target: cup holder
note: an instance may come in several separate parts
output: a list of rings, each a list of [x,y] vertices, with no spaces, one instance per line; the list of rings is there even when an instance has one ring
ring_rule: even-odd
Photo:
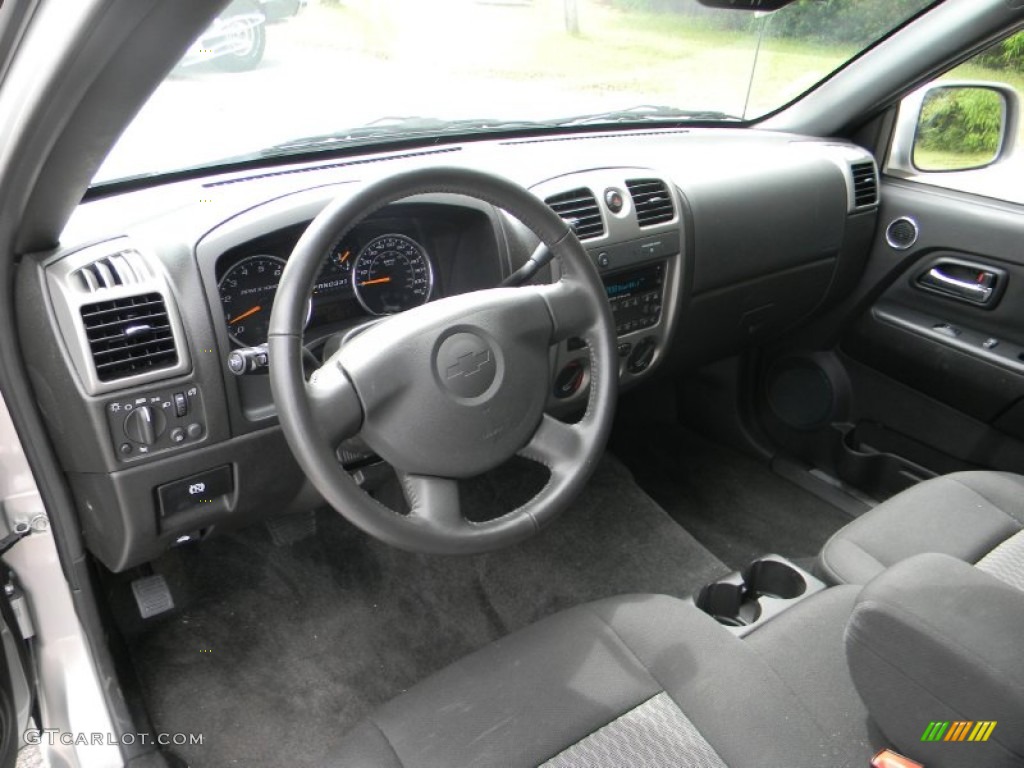
[[[823,589],[825,585],[777,556],[768,556],[753,562],[742,572],[736,572],[716,582],[704,586],[696,596],[694,601],[697,607],[724,625],[735,629],[741,635],[750,630],[754,624],[766,620],[779,613],[805,594]]]
[[[758,560],[751,564],[745,573],[744,580],[750,592],[756,595],[788,600],[798,598],[807,591],[807,582],[797,570],[785,563],[774,560]]]
[[[697,607],[709,614],[721,624],[734,627],[741,627],[750,625],[757,621],[761,614],[761,607],[756,598],[748,594],[746,586],[742,583],[716,582],[703,587],[696,600]]]

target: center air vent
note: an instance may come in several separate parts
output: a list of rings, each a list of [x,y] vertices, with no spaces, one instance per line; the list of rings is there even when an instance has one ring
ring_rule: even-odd
[[[878,183],[874,162],[869,161],[851,165],[854,190],[854,208],[863,208],[875,205],[878,201]]]
[[[83,305],[81,314],[98,380],[108,382],[151,371],[174,367],[179,360],[164,299],[158,292]]]
[[[672,199],[664,182],[659,179],[636,179],[626,181],[626,185],[632,198],[639,226],[644,227],[666,222],[672,220],[675,214]]]
[[[596,238],[604,234],[604,223],[594,194],[588,188],[580,188],[546,198],[545,203],[572,228],[577,237],[581,240]]]
[[[77,270],[74,274],[80,283],[79,287],[90,293],[107,288],[135,284],[147,280],[150,276],[145,263],[138,252],[133,250],[126,250],[99,259]]]

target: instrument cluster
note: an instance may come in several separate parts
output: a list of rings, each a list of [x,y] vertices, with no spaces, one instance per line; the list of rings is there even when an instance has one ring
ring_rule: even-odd
[[[343,239],[327,254],[309,299],[306,328],[344,324],[348,321],[397,313],[427,302],[434,296],[434,267],[426,248],[414,237],[399,232],[363,233],[356,231]],[[253,347],[266,342],[270,315],[286,260],[284,256],[271,253],[253,253],[244,255],[223,266],[218,279],[218,294],[229,337],[239,347]]]

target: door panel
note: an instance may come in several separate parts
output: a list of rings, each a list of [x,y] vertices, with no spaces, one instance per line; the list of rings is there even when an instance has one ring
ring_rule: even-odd
[[[803,460],[880,499],[931,475],[964,469],[985,468],[1024,472],[1024,207],[902,180],[885,179],[882,185],[879,225],[861,282],[836,314],[824,316],[801,336],[766,354],[759,367],[759,423],[782,452]],[[938,266],[945,277],[979,284],[992,291],[955,287],[951,290],[919,282]],[[889,224],[902,218],[916,222],[916,242],[885,236]]]
[[[903,267],[843,339],[842,350],[847,354],[895,380],[993,426],[1024,394],[1024,211],[1014,206],[972,197],[962,193],[941,192],[908,183],[891,182],[884,185],[882,227],[903,216],[918,223],[919,241],[903,255]],[[885,259],[893,248],[887,243],[871,257]]]

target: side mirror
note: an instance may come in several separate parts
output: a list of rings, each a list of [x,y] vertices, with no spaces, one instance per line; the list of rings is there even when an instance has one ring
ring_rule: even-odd
[[[770,12],[778,10],[795,2],[795,0],[697,0],[703,6],[719,9],[753,12]]]
[[[973,82],[938,82],[929,85],[905,98],[902,102],[888,168],[910,174],[964,171],[983,168],[1004,159],[1012,153],[1018,133],[1020,102],[1016,89],[1004,84]]]

